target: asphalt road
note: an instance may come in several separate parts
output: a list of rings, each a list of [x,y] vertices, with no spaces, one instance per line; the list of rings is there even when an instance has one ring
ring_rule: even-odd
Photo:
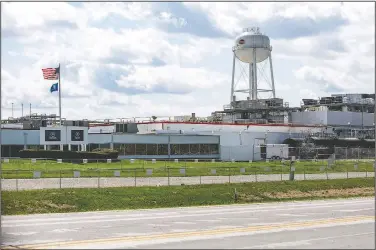
[[[212,248],[233,249],[260,248],[290,248],[375,249],[375,213],[374,198],[349,199],[276,203],[179,208],[78,213],[17,216],[3,216],[2,228],[4,244],[33,249],[103,249],[109,248],[184,249]]]
[[[79,178],[52,178],[30,179],[2,179],[2,190],[22,190],[43,189],[66,188],[86,188],[109,187],[145,186],[156,186],[179,185],[218,184],[231,182],[231,183],[258,182],[274,181],[289,180],[289,174],[271,174],[263,175],[245,175],[223,176],[170,177],[137,177],[123,178],[115,177],[87,178],[83,177]],[[338,179],[368,177],[374,177],[374,172],[346,172],[344,173],[300,174],[295,174],[295,180]]]

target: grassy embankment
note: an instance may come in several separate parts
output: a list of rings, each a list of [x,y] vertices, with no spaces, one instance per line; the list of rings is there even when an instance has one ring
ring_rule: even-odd
[[[115,170],[120,170],[120,177],[143,177],[147,176],[146,169],[153,169],[152,176],[156,177],[179,176],[204,176],[213,175],[211,170],[216,169],[216,175],[231,175],[268,174],[288,174],[290,169],[289,162],[282,163],[281,161],[267,162],[255,162],[251,163],[245,162],[214,162],[177,162],[157,161],[156,163],[141,160],[130,163],[129,159],[114,163],[94,163],[82,164],[58,163],[55,161],[38,161],[32,164],[30,160],[19,160],[13,159],[8,163],[2,163],[3,170],[2,177],[6,179],[23,178],[33,178],[33,171],[36,170],[42,171],[42,178],[63,177],[73,177],[73,171],[77,170],[81,171],[81,177],[113,177]],[[373,172],[373,163],[369,161],[361,161],[357,162],[351,161],[337,161],[334,165],[329,168],[326,161],[320,161],[316,162],[308,161],[301,161],[294,164],[296,174],[303,174],[347,172],[355,171],[362,172]],[[185,174],[180,172],[180,168],[186,168]],[[245,168],[245,172],[241,173],[241,168]],[[357,163],[357,167],[353,166]]]
[[[374,178],[356,178],[358,179],[318,180],[311,181],[254,183],[234,184],[223,184],[188,186],[111,188],[95,189],[66,189],[22,191],[2,191],[2,210],[4,215],[63,212],[76,212],[106,210],[132,209],[208,205],[279,201],[327,198],[338,198],[364,196],[374,196]],[[234,195],[235,188],[238,194],[238,198],[235,202]]]

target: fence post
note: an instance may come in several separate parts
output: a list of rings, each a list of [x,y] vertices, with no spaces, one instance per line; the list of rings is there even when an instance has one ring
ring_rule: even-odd
[[[257,167],[256,165],[255,172],[255,180],[257,183]]]
[[[229,183],[231,183],[231,168],[228,168],[228,171]]]
[[[135,188],[137,185],[137,181],[136,183],[137,179],[137,170],[135,167],[134,172],[134,177],[135,177],[134,182]]]
[[[303,165],[303,177],[305,181],[306,179],[306,167],[304,163]]]
[[[18,191],[18,170],[16,170],[16,191]]]
[[[61,190],[62,187],[62,173],[60,168],[59,173],[59,181],[60,179],[59,184]]]
[[[170,168],[167,168],[168,174],[168,186],[170,186]]]
[[[347,180],[349,178],[349,174],[348,163],[346,166],[346,171],[347,169],[346,173],[347,171]]]
[[[98,169],[98,182],[97,185],[98,183],[98,188],[100,188],[100,169]]]

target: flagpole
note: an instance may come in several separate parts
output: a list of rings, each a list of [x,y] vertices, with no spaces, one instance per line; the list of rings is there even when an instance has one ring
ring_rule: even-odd
[[[61,75],[60,62],[59,64],[59,74],[58,83],[59,99],[59,114],[60,122],[60,126],[62,126],[62,122],[61,109]]]

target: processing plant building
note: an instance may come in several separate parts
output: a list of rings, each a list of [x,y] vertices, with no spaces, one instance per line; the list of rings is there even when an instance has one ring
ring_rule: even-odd
[[[99,148],[110,148],[119,151],[119,158],[148,159],[216,159],[224,161],[255,161],[265,159],[265,145],[279,145],[287,141],[328,140],[342,141],[345,146],[349,141],[353,147],[364,145],[374,146],[375,134],[374,130],[375,94],[337,94],[317,99],[303,99],[300,107],[290,107],[289,103],[276,96],[272,58],[272,48],[269,37],[261,33],[258,28],[251,28],[243,31],[236,39],[232,50],[233,56],[231,90],[228,104],[224,105],[222,110],[215,111],[208,117],[196,117],[195,113],[185,116],[163,118],[159,117],[96,121],[82,120],[73,121],[62,118],[62,124],[59,123],[60,118],[55,115],[44,115],[32,114],[18,118],[9,117],[1,122],[2,157],[17,157],[20,150],[32,148],[39,149],[72,150],[90,151]],[[263,78],[259,75],[264,68],[268,68],[269,75]],[[242,85],[239,79],[239,71],[244,81],[244,72],[248,74]]]

